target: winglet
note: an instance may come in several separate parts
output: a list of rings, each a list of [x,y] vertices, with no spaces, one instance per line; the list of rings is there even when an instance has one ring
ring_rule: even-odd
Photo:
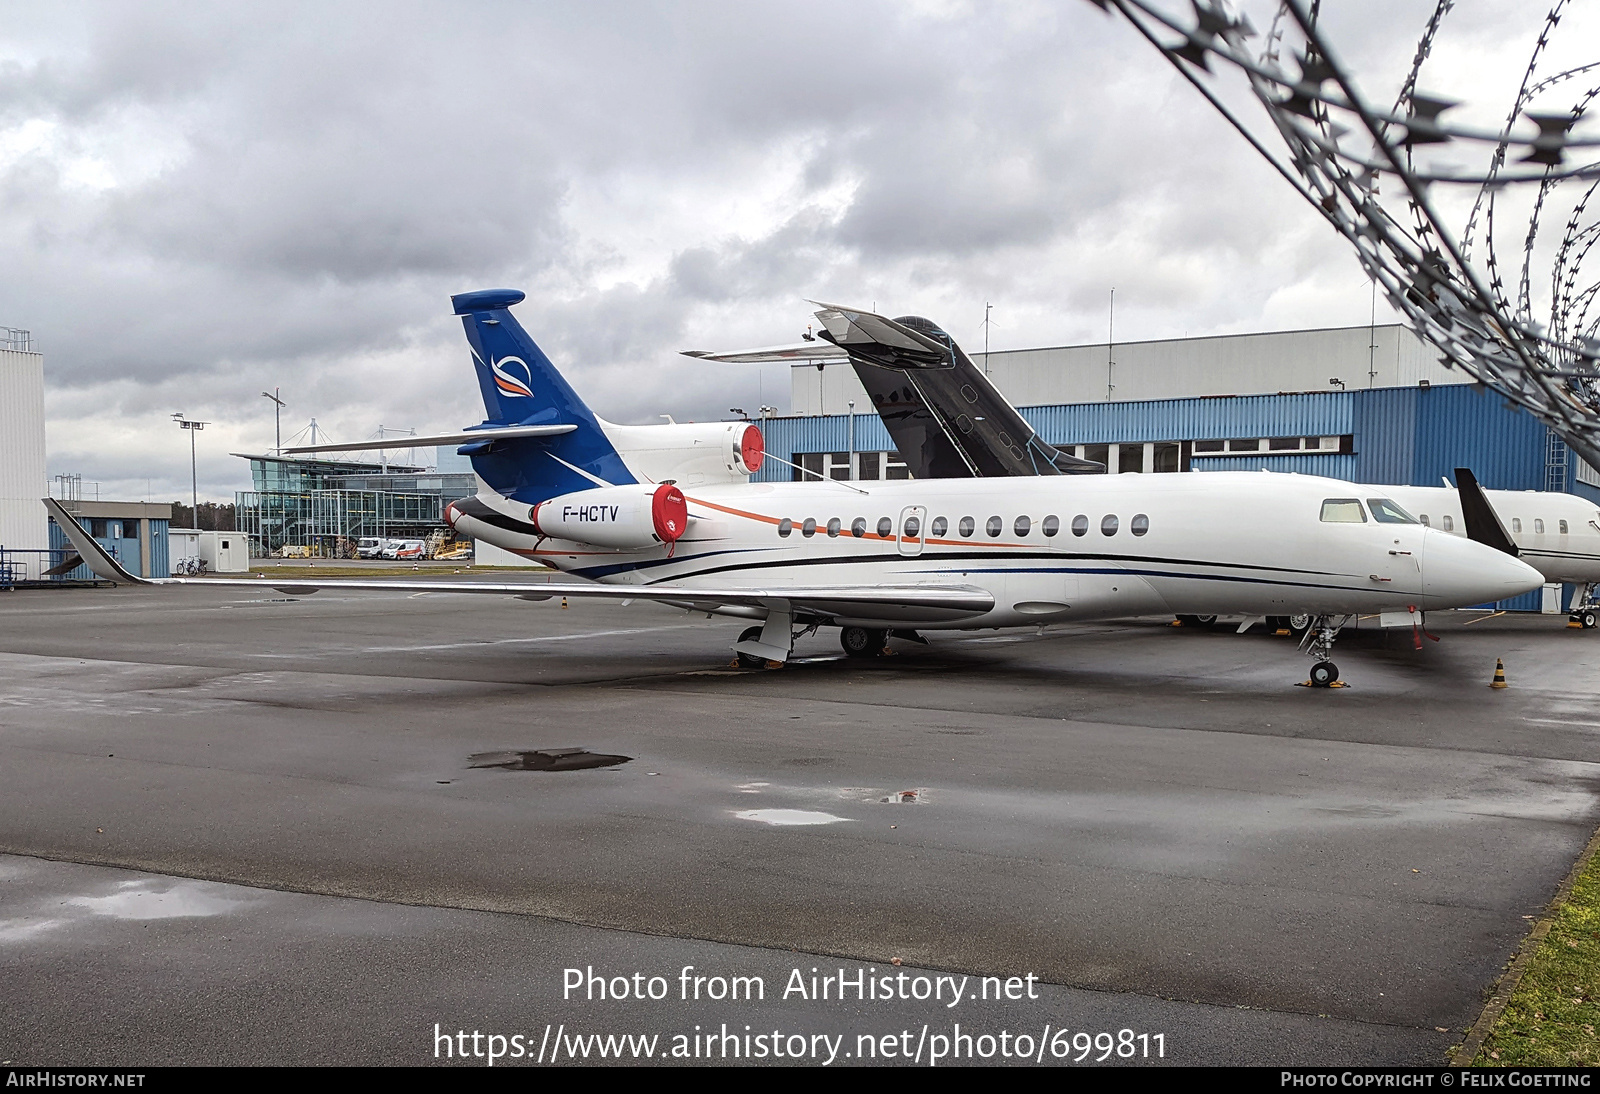
[[[83,561],[98,577],[115,582],[124,582],[132,584],[153,584],[149,580],[134,576],[123,568],[65,509],[56,499],[47,498],[41,499],[49,514],[61,528]]]
[[[1457,487],[1462,505],[1463,518],[1469,538],[1518,558],[1521,553],[1508,534],[1471,470],[1467,468],[1455,468]]]

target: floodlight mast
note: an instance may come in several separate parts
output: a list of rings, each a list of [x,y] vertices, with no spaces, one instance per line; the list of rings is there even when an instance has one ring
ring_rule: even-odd
[[[1591,465],[1600,466],[1600,293],[1600,281],[1585,261],[1599,261],[1600,222],[1590,200],[1600,188],[1600,136],[1572,132],[1600,91],[1600,59],[1542,77],[1538,67],[1566,1],[1557,0],[1545,21],[1503,129],[1485,130],[1440,120],[1454,104],[1418,93],[1417,79],[1452,0],[1438,0],[1393,109],[1381,110],[1364,101],[1301,0],[1282,0],[1259,53],[1246,44],[1260,35],[1248,20],[1215,0],[1189,0],[1192,15],[1179,19],[1146,0],[1090,0],[1128,20],[1356,250],[1362,267],[1418,335],[1438,349],[1445,367],[1459,367],[1540,418]],[[1541,217],[1552,191],[1563,182],[1584,187],[1554,248],[1549,322],[1534,319],[1531,286],[1536,244],[1542,243]],[[1538,191],[1529,223],[1512,226],[1524,249],[1516,300],[1509,299],[1495,246],[1496,200],[1509,187],[1536,185]],[[1269,137],[1255,133],[1209,86],[1225,73],[1242,75],[1288,153],[1273,153]],[[1487,167],[1475,172],[1418,166],[1416,146],[1449,143],[1454,150],[1480,149],[1488,154]],[[1452,231],[1429,196],[1433,185],[1476,186],[1477,199],[1460,232]],[[1574,106],[1548,113],[1535,99],[1582,79]],[[1393,211],[1380,199],[1378,181],[1385,174],[1399,184],[1385,188]],[[1474,264],[1474,235],[1480,227],[1484,269]]]
[[[275,403],[275,455],[282,457],[281,443],[281,410],[286,404],[279,396],[280,388],[274,387],[272,394],[264,391],[260,394]]]
[[[210,423],[186,419],[181,412],[177,412],[172,415],[173,420],[185,431],[189,431],[191,439],[191,467],[192,481],[191,518],[196,528],[199,527],[197,501],[197,462],[196,455],[195,434]]]

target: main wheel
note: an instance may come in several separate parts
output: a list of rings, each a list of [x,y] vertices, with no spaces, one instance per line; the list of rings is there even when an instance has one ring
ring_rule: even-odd
[[[888,635],[886,631],[855,626],[846,626],[841,629],[840,637],[841,647],[848,656],[854,658],[869,658],[878,656],[887,644]]]
[[[1313,685],[1319,687],[1327,687],[1338,680],[1339,673],[1336,665],[1330,661],[1319,661],[1313,665],[1310,671],[1310,679]]]
[[[1595,611],[1591,610],[1587,610],[1580,613],[1579,620],[1584,629],[1594,629],[1600,620]]]
[[[741,668],[764,668],[766,664],[766,658],[747,654],[742,652],[737,652],[737,661]],[[740,634],[738,641],[741,643],[757,639],[761,636],[763,628],[757,626],[748,628]]]

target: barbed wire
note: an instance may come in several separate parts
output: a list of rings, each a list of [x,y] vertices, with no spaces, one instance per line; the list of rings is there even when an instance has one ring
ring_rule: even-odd
[[[1125,19],[1354,247],[1362,267],[1419,336],[1438,349],[1446,367],[1457,367],[1541,418],[1590,464],[1600,467],[1600,283],[1589,266],[1600,234],[1592,199],[1600,183],[1600,137],[1575,131],[1600,93],[1600,82],[1583,82],[1569,109],[1544,113],[1535,105],[1574,81],[1600,80],[1600,61],[1586,62],[1546,76],[1540,73],[1567,0],[1556,0],[1544,21],[1505,123],[1497,130],[1450,122],[1441,117],[1460,103],[1421,94],[1418,81],[1454,0],[1437,0],[1393,107],[1381,110],[1365,100],[1317,25],[1317,10],[1296,0],[1280,0],[1265,36],[1221,0],[1191,0],[1181,19],[1146,0],[1089,0]],[[1511,191],[1532,193],[1513,292],[1508,296],[1498,241]],[[1259,135],[1225,102],[1214,86],[1230,74],[1243,79],[1282,148]],[[1444,145],[1487,153],[1482,169],[1418,166],[1418,148]],[[1432,189],[1477,187],[1470,211],[1457,232],[1440,213]],[[1544,231],[1544,219],[1564,187],[1581,190],[1553,245]],[[1535,318],[1534,276],[1543,249],[1551,262],[1548,318]]]

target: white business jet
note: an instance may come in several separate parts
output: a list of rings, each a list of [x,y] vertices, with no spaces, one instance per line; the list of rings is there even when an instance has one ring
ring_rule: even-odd
[[[818,303],[819,333],[795,344],[731,351],[685,351],[686,356],[708,361],[734,363],[850,363],[914,478],[1014,477],[1104,471],[1104,466],[1074,459],[1044,442],[946,331],[925,318],[910,315],[892,319],[861,309]],[[1541,572],[1546,581],[1578,584],[1570,618],[1588,629],[1600,622],[1600,506],[1577,495],[1542,491],[1481,491],[1469,470],[1460,469],[1461,487],[1359,486],[1353,490],[1363,496],[1378,494],[1397,502],[1424,525],[1483,542],[1517,556]],[[1300,630],[1310,623],[1306,613],[1290,612],[1286,622]],[[1395,625],[1414,626],[1409,614],[1394,615]]]
[[[508,310],[525,298],[516,290],[488,290],[455,296],[490,419],[460,433],[362,444],[366,448],[461,442],[484,486],[476,497],[451,504],[446,516],[458,531],[552,566],[579,580],[543,584],[347,579],[272,583],[295,594],[333,588],[644,600],[756,621],[733,647],[745,664],[786,661],[798,635],[837,626],[847,654],[876,655],[891,633],[1009,627],[1158,613],[1245,614],[1314,613],[1312,681],[1327,686],[1339,677],[1329,655],[1339,624],[1354,614],[1448,608],[1511,597],[1540,585],[1543,576],[1509,554],[1423,526],[1392,501],[1336,480],[1266,473],[889,481],[863,485],[835,482],[747,483],[745,425],[614,427],[595,418]],[[58,505],[45,501],[92,570],[112,580],[135,582]],[[674,447],[699,484],[677,481],[670,452]],[[205,579],[204,584],[262,584],[256,580]],[[335,451],[351,446],[309,446],[296,451]],[[630,463],[634,447],[650,456]]]

